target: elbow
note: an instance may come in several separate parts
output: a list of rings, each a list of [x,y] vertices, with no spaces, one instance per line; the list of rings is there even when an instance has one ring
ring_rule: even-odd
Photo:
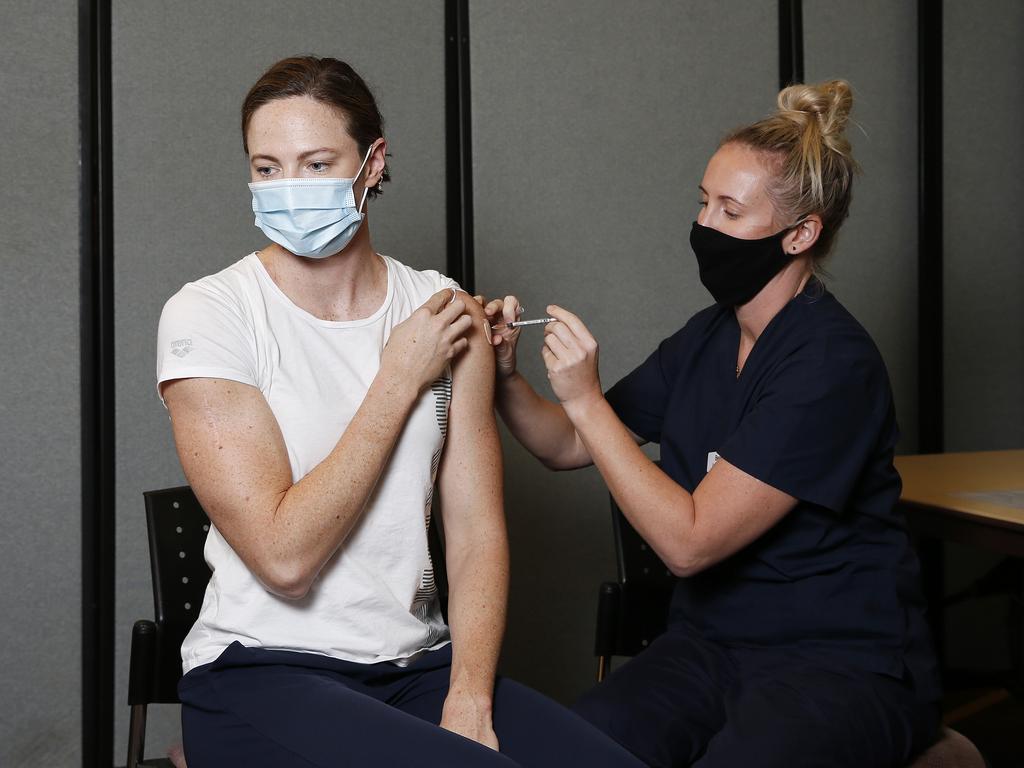
[[[688,578],[695,575],[700,572],[701,568],[689,561],[680,559],[675,559],[665,564],[674,577],[680,578]]]
[[[712,565],[714,561],[705,555],[692,549],[683,549],[669,555],[665,560],[666,566],[673,575],[679,578],[687,578],[697,575]]]
[[[566,471],[574,468],[557,456],[543,456],[538,457],[542,465],[547,469],[553,471]]]
[[[314,580],[314,575],[298,563],[292,562],[264,563],[259,573],[259,577],[265,588],[276,596],[289,600],[296,601],[306,597]]]
[[[582,459],[577,453],[562,452],[556,454],[541,456],[537,457],[543,466],[549,470],[558,472],[574,470],[588,465],[590,462]]]

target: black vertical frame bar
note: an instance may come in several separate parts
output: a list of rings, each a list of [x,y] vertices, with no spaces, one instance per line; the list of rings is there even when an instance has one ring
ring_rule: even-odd
[[[943,267],[943,96],[942,73],[943,3],[936,0],[918,0],[918,340],[919,453],[938,453],[944,451]]]
[[[779,0],[778,8],[779,14],[779,76],[780,90],[790,85],[804,82],[804,63],[802,9],[802,0]]]
[[[943,267],[943,170],[942,76],[943,12],[941,0],[917,0],[918,44],[918,407],[919,427],[918,452],[923,453],[940,453],[944,451]],[[926,538],[921,541],[919,549],[925,593],[929,608],[929,619],[940,669],[945,671],[945,613],[943,607],[945,592],[945,548],[940,538]]]
[[[80,216],[80,310],[82,574],[82,764],[87,768],[108,768],[113,765],[114,705],[114,498],[115,488],[114,403],[113,250],[111,94],[111,0],[79,0]]]
[[[473,294],[475,287],[471,131],[471,102],[469,46],[469,0],[445,0],[445,23],[446,53],[445,64],[447,227],[447,274],[459,282],[465,290]]]

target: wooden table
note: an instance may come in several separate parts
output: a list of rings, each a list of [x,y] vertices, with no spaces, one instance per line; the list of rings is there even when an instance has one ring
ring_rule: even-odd
[[[895,465],[904,481],[900,504],[907,517],[911,530],[918,538],[925,595],[928,600],[932,630],[940,665],[944,668],[944,618],[943,601],[945,597],[944,540],[979,547],[1017,558],[1024,558],[1024,450],[898,456]],[[1024,677],[1021,649],[1011,649],[1016,679]]]
[[[922,535],[974,545],[1017,557],[1024,557],[1024,450],[898,456],[894,463],[904,482],[900,502],[914,531]]]

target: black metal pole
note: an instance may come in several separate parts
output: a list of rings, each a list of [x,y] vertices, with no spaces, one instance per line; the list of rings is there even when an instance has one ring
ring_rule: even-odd
[[[780,90],[795,83],[802,83],[804,78],[803,34],[802,19],[802,0],[780,0],[778,5],[779,15],[779,76]]]
[[[918,0],[918,340],[918,411],[919,427],[918,452],[923,453],[941,453],[944,449],[943,273],[942,102],[942,2]],[[923,582],[929,609],[929,619],[940,669],[945,676],[945,548],[940,538],[923,538],[919,546]]]
[[[918,369],[919,453],[937,453],[944,451],[943,287],[943,169],[942,3],[931,0],[918,0]]]
[[[114,700],[114,483],[115,463],[114,442],[113,251],[111,95],[111,0],[79,0],[80,214],[80,339],[82,551],[82,764],[87,768],[109,768],[113,764]]]
[[[445,7],[446,67],[446,113],[447,269],[448,275],[459,282],[465,290],[473,294],[475,285],[471,132],[471,103],[469,47],[469,0],[446,0]]]

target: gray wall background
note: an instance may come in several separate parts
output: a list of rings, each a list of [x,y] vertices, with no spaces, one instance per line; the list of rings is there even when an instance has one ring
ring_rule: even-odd
[[[0,514],[4,526],[0,541],[0,684],[0,766],[73,765],[80,750],[81,644],[80,536],[79,271],[77,4],[66,0],[31,9],[12,0],[0,0],[0,146],[3,150],[0,190],[0,325],[4,341],[0,365]]]
[[[1018,211],[1024,190],[1024,154],[1021,147],[1024,126],[1021,75],[1024,70],[1024,50],[1020,42],[1024,26],[1024,4],[1014,0],[985,0],[979,3],[944,3],[944,140],[945,420],[946,451],[992,450],[1024,447],[1024,251],[1024,226]],[[1007,638],[1008,598],[995,596],[954,606],[946,613],[949,662],[954,665],[968,668],[1010,664]],[[999,561],[997,555],[952,544],[946,554],[950,588],[961,589]]]
[[[1016,0],[986,0],[980,3],[945,3],[944,53],[944,172],[946,449],[952,451],[1020,448],[1024,442],[1024,282],[1024,222],[1017,210],[1024,191],[1024,152],[1020,146],[1024,130],[1024,102],[1020,76],[1024,69],[1024,4]]]
[[[535,316],[552,300],[581,314],[602,343],[602,381],[609,386],[708,301],[686,241],[704,165],[725,130],[771,111],[777,84],[776,2],[720,2],[471,2],[473,139],[478,290],[491,295],[516,292]],[[156,322],[163,302],[185,282],[220,269],[261,244],[252,223],[236,114],[247,87],[274,60],[297,51],[338,55],[366,76],[386,117],[394,181],[370,212],[377,248],[418,267],[445,267],[443,4],[400,0],[366,4],[294,3],[282,29],[279,4],[259,0],[234,13],[217,3],[114,2],[114,110],[118,409],[117,760],[126,744],[124,699],[131,623],[152,613],[141,492],[184,482],[153,382]],[[41,8],[0,0],[0,136],[5,152],[0,224],[0,318],[9,347],[0,371],[0,450],[7,535],[1,541],[3,683],[12,694],[0,700],[0,765],[75,764],[80,747],[77,5],[66,1]],[[946,330],[947,444],[951,451],[1024,445],[1021,226],[1013,211],[1021,196],[1020,6],[1015,0],[986,0],[980,7],[946,3]],[[832,289],[863,322],[882,349],[893,381],[906,452],[916,448],[916,35],[913,4],[876,0],[854,5],[822,0],[804,7],[807,80],[846,76],[855,87],[853,146],[862,167],[852,214],[830,265]],[[550,474],[506,438],[506,501],[513,546],[513,590],[502,670],[568,703],[590,685],[596,586],[615,575],[606,492],[595,471]],[[179,739],[176,707],[155,710],[148,740],[151,755]],[[950,660],[992,658],[990,646],[953,634]],[[952,576],[964,580],[990,563],[985,555],[954,550]],[[523,369],[545,390],[536,334],[523,340]],[[989,638],[1002,638],[1001,603],[973,615]]]
[[[848,79],[854,89],[854,104],[848,131],[862,174],[854,181],[854,198],[850,214],[826,267],[833,276],[828,286],[867,329],[883,354],[891,379],[902,436],[899,450],[913,453],[917,444],[917,233],[916,6],[912,3],[894,3],[887,0],[869,0],[853,4],[835,0],[818,0],[804,4],[805,74],[807,83],[836,78]]]

